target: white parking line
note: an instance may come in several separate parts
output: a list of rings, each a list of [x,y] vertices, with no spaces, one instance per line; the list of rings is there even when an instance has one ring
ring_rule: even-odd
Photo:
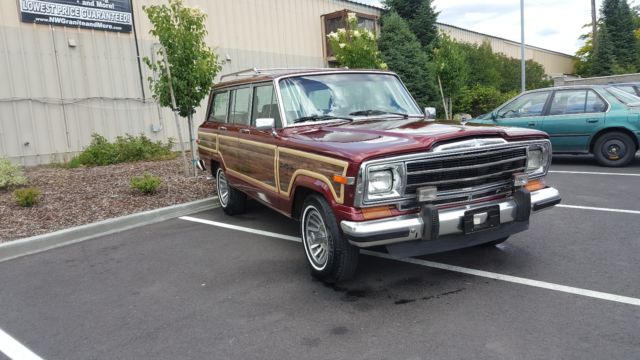
[[[640,215],[640,211],[636,210],[615,209],[611,208],[605,208],[595,207],[583,206],[569,205],[563,204],[559,204],[555,207],[566,208],[574,209],[589,210],[597,211],[610,212],[621,213],[632,214],[636,214]]]
[[[445,270],[497,280],[540,288],[598,299],[627,304],[636,306],[640,306],[640,299],[585,289],[556,284],[547,282],[496,273],[474,269],[451,265],[413,258],[396,259],[387,254],[365,250],[361,250],[361,254],[387,259],[433,268]],[[297,242],[301,242],[301,238],[292,236],[234,225],[192,217],[184,216],[179,219],[250,233]]]
[[[0,352],[5,354],[8,358],[16,360],[42,360],[42,358],[37,355],[23,345],[1,329],[0,330]]]
[[[184,216],[179,219],[195,222],[197,222],[210,225],[239,231],[252,233],[261,235],[269,237],[273,237],[297,242],[301,242],[301,239],[298,237],[289,236],[282,234],[276,233],[255,229],[240,226],[219,222],[187,216]]]
[[[568,171],[550,170],[549,173],[568,174],[577,174],[598,175],[606,175],[625,176],[640,177],[640,174],[634,173],[622,173],[602,172],[598,172],[576,171]]]

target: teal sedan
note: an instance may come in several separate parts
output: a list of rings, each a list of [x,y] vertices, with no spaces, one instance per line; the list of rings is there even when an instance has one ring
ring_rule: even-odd
[[[551,139],[554,153],[575,154],[592,153],[600,165],[616,167],[628,165],[634,158],[639,146],[640,130],[640,98],[622,90],[609,85],[558,87],[534,90],[523,93],[502,105],[491,113],[469,121],[471,123],[496,124],[502,126],[511,126],[537,129],[548,133]]]

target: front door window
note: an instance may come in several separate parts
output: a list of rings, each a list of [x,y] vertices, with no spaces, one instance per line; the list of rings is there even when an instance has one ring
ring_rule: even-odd
[[[542,92],[537,92],[525,94],[517,98],[502,108],[498,113],[498,118],[505,118],[503,119],[537,116],[541,116],[543,113],[545,105],[549,96],[549,91],[544,91]]]
[[[264,86],[256,86],[254,90],[254,94],[252,110],[252,116],[251,123],[254,127],[256,123],[256,119],[261,118],[273,118],[275,121],[275,127],[280,128],[281,126],[280,115],[276,96],[273,85],[266,85]]]

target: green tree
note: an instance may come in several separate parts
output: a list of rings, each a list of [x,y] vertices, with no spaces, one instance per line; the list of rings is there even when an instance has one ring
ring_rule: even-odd
[[[592,32],[581,35],[579,39],[584,41],[583,45],[576,51],[574,65],[575,69],[575,73],[583,77],[587,77],[591,76],[592,72],[591,65],[592,67],[593,47],[593,39]],[[589,24],[584,27],[589,27],[592,25]]]
[[[429,71],[427,54],[423,51],[420,43],[409,27],[406,21],[400,17],[397,13],[393,11],[383,16],[381,33],[378,42],[378,46],[381,52],[382,58],[391,70],[396,72],[402,79],[413,96],[422,107],[435,102],[435,87],[433,74]]]
[[[597,38],[597,42],[593,52],[591,68],[591,74],[595,76],[605,76],[614,74],[614,66],[615,58],[613,52],[613,47],[606,25],[601,25],[598,31]]]
[[[372,32],[365,28],[359,27],[356,15],[353,13],[349,13],[347,19],[347,27],[338,29],[336,32],[332,32],[328,35],[329,43],[336,58],[340,66],[356,69],[387,69],[387,65],[382,60],[378,48],[375,36]]]
[[[221,69],[221,65],[216,54],[205,42],[207,31],[205,27],[206,14],[198,9],[185,6],[183,0],[169,0],[169,5],[156,5],[143,7],[153,27],[149,33],[158,39],[164,50],[160,49],[158,53],[162,59],[166,55],[172,77],[171,81],[175,97],[177,109],[182,117],[193,114],[204,97],[208,95],[215,76]],[[154,95],[162,106],[172,107],[169,86],[169,76],[165,64],[161,59],[154,63],[148,58],[144,58],[145,62],[153,71],[158,71],[160,75],[158,79],[149,78]]]
[[[385,9],[391,12],[395,12],[401,17],[406,20],[413,19],[418,10],[422,4],[422,0],[384,0],[383,3]]]
[[[500,88],[502,77],[499,61],[493,52],[491,46],[488,42],[485,42],[480,45],[470,44],[462,44],[462,48],[466,54],[470,69],[470,73],[468,85],[471,87],[479,85],[492,86],[495,88]]]
[[[431,50],[437,41],[439,34],[436,24],[439,13],[435,9],[431,0],[387,0],[383,2],[387,9],[397,13],[408,22],[409,26],[420,42],[424,49]]]
[[[503,92],[518,91],[521,89],[521,63],[519,59],[510,58],[502,54],[495,54],[496,57],[500,64],[499,68],[502,75],[500,84],[497,88]],[[525,60],[525,69],[526,81],[525,88],[528,90],[550,86],[552,82],[546,75],[544,68],[541,64],[531,60]]]
[[[428,50],[432,48],[438,39],[439,33],[436,24],[439,13],[438,11],[437,13],[431,3],[431,0],[423,0],[415,15],[415,16],[409,23],[411,28],[424,48]]]
[[[439,39],[438,44],[433,50],[431,65],[433,66],[435,75],[440,77],[445,97],[456,99],[467,84],[469,80],[470,67],[462,47],[456,42],[446,35],[442,35]]]
[[[184,0],[169,0],[168,6],[164,5],[142,6],[152,25],[150,34],[157,38],[162,46],[158,52],[160,60],[153,62],[148,58],[144,58],[145,63],[154,71],[160,73],[157,79],[149,77],[150,84],[155,98],[162,106],[170,107],[182,117],[189,116],[189,133],[193,167],[195,172],[195,153],[192,126],[192,117],[200,103],[209,92],[216,75],[221,69],[221,65],[216,54],[205,42],[207,31],[205,25],[207,15],[199,9],[184,6]],[[176,124],[178,128],[179,141],[184,159],[186,158],[179,122],[176,115]],[[188,174],[187,166],[184,174]]]
[[[552,86],[553,82],[547,75],[543,65],[533,60],[526,60],[525,63],[526,84],[526,89],[529,90]],[[516,60],[516,66],[520,69],[520,61]],[[518,82],[518,86],[520,86],[520,82]]]
[[[633,14],[626,0],[604,0],[601,11],[602,15],[602,26],[606,27],[612,47],[612,51],[616,66],[622,71],[627,72],[633,72],[637,70],[638,60],[638,49],[634,31],[636,29]]]
[[[600,10],[601,17],[598,26],[598,35],[594,46],[591,32],[580,37],[586,43],[576,52],[575,73],[582,76],[598,76],[637,72],[640,68],[640,48],[639,44],[640,34],[640,19],[637,8],[631,9],[627,0],[604,0]],[[606,43],[600,43],[601,39]]]
[[[479,45],[459,43],[458,45],[464,54],[469,67],[469,75],[467,85],[470,88],[478,86],[492,87],[502,92],[519,91],[520,87],[521,75],[520,60],[511,58],[501,53],[494,53],[489,43],[485,42]],[[548,78],[542,65],[532,60],[525,61],[525,70],[527,79],[526,88],[532,89],[549,86],[551,82]]]

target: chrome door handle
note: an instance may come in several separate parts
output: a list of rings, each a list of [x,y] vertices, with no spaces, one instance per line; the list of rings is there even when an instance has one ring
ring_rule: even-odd
[[[240,129],[240,133],[247,134],[251,133],[250,132],[250,129]]]
[[[220,126],[218,129],[221,131],[227,131],[227,128],[223,126]]]

